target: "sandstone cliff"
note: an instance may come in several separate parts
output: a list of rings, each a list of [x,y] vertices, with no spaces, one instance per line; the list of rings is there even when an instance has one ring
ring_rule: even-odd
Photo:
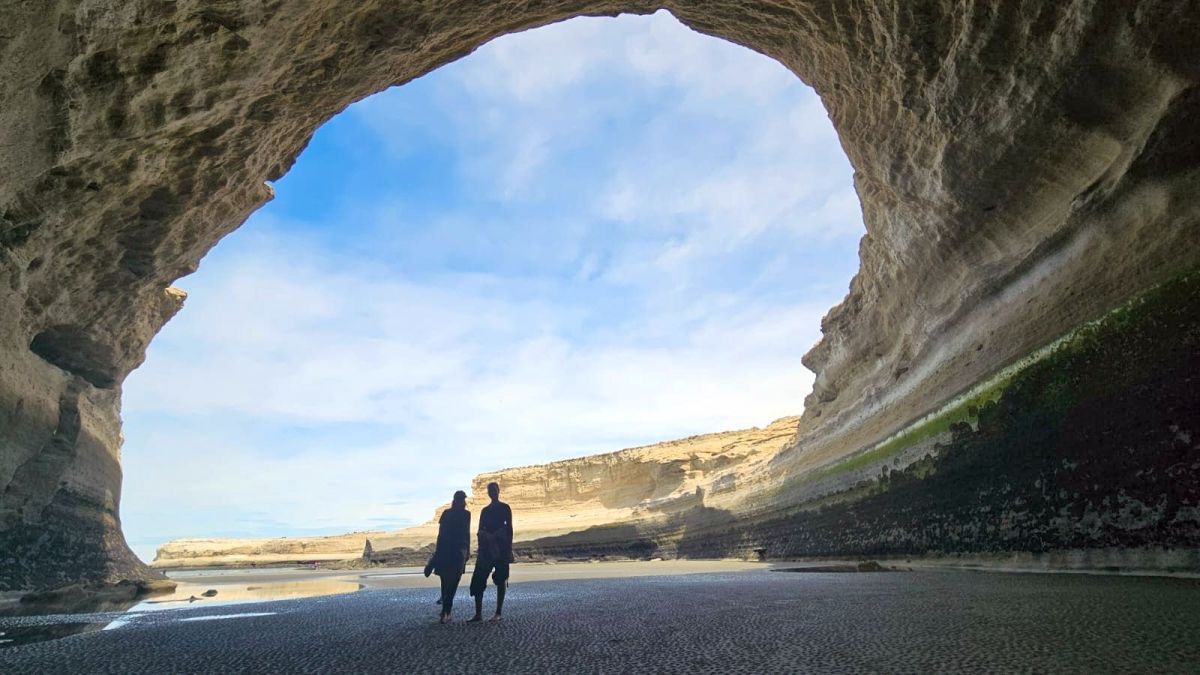
[[[0,588],[42,587],[84,579],[138,578],[150,574],[129,553],[119,528],[120,384],[143,357],[147,343],[183,300],[169,285],[196,267],[205,252],[271,196],[266,182],[283,175],[317,126],[356,99],[420,76],[499,35],[575,16],[668,10],[696,30],[746,45],[781,62],[819,92],[853,166],[867,231],[861,245],[861,266],[844,301],[825,317],[823,340],[805,359],[818,376],[799,436],[774,463],[753,508],[761,518],[819,499],[832,465],[881,450],[993,380],[1000,372],[1141,292],[1200,264],[1200,133],[1193,121],[1200,115],[1200,8],[1177,0],[1074,0],[1062,2],[907,0],[860,2],[721,0],[576,0],[414,3],[389,0],[262,2],[255,0],[54,0],[0,5],[0,293],[0,546]],[[901,522],[893,527],[918,550],[940,544]],[[1097,441],[1114,459],[1127,450]]]
[[[267,539],[231,538],[193,538],[172,540],[158,547],[152,566],[157,568],[268,565],[290,563],[344,560],[361,555],[366,541],[376,539],[385,533],[381,531],[364,531],[321,537],[284,537]]]
[[[780,419],[765,427],[703,435],[608,453],[482,474],[473,479],[468,506],[476,518],[487,501],[486,484],[494,480],[502,486],[502,498],[514,507],[517,541],[527,541],[616,524],[651,524],[704,502],[711,507],[731,508],[762,487],[769,462],[795,434],[799,417]],[[261,564],[308,560],[331,560],[359,557],[368,538],[376,551],[400,547],[419,549],[436,541],[437,517],[448,504],[438,509],[428,523],[394,532],[365,532],[327,537],[266,539],[186,539],[169,542],[158,549],[154,567]]]

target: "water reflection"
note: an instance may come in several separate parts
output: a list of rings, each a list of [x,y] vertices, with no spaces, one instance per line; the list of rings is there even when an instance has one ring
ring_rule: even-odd
[[[51,610],[59,613],[47,614],[45,606],[41,608],[43,616],[30,616],[30,607],[18,608],[6,618],[0,616],[0,649],[56,639],[98,630],[112,630],[138,623],[141,616],[165,617],[164,611],[206,607],[229,606],[276,600],[334,595],[355,592],[364,587],[357,580],[339,579],[316,579],[263,583],[235,583],[201,584],[180,582],[173,592],[153,596],[147,599],[105,604],[102,609],[91,607],[82,610],[84,615],[57,607]],[[246,612],[235,614],[210,615],[195,617],[180,617],[180,621],[197,621],[268,615],[275,612]]]
[[[213,615],[208,615],[196,617],[191,617],[180,619],[180,621],[189,622],[201,621],[224,620],[237,618],[256,617],[276,615],[276,612],[248,612],[244,613]]]
[[[259,584],[196,584],[180,582],[174,592],[168,595],[159,595],[133,606],[129,611],[134,612],[154,611],[192,606],[208,606],[227,605],[274,600],[342,594],[360,590],[363,586],[356,581],[340,579],[317,579]]]
[[[44,641],[58,639],[72,635],[98,630],[104,627],[105,623],[71,622],[18,626],[0,626],[0,649],[7,648]]]

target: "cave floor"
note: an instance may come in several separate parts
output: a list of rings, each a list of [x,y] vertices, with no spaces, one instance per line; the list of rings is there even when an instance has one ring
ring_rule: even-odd
[[[172,611],[0,619],[0,630],[12,636],[36,630],[69,633],[83,625],[96,630],[0,649],[2,672],[491,672],[881,672],[983,671],[1130,672],[1196,672],[1200,661],[1200,581],[1189,579],[961,572],[787,573],[758,570],[728,573],[519,583],[510,587],[505,619],[501,624],[466,624],[472,601],[461,586],[451,626],[436,625],[435,587],[376,589],[350,594]],[[494,604],[494,589],[488,590],[485,612]]]

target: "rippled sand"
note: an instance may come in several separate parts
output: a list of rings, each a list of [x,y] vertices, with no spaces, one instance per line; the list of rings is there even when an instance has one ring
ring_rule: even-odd
[[[518,583],[511,588],[502,624],[467,624],[470,600],[463,588],[456,599],[454,624],[437,626],[433,588],[389,588],[338,595],[227,606],[98,616],[0,619],[0,630],[27,631],[65,621],[111,621],[105,629],[0,650],[0,672],[154,673],[190,671],[256,672],[934,672],[1194,672],[1200,657],[1200,585],[1196,580],[955,572],[787,574],[760,569],[753,571]]]

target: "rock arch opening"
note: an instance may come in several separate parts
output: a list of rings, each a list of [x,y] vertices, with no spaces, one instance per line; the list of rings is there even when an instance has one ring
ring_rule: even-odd
[[[1134,505],[1110,493],[1119,478],[1168,458],[1185,467],[1196,457],[1195,399],[1194,278],[1185,275],[1199,264],[1196,131],[1196,13],[1179,3],[1106,1],[1039,6],[889,2],[861,5],[688,2],[467,3],[400,7],[388,2],[270,3],[137,3],[113,9],[69,0],[52,10],[19,5],[2,10],[10,36],[0,43],[4,141],[0,146],[0,417],[0,548],[8,553],[0,583],[5,588],[45,587],[81,579],[139,578],[147,573],[128,552],[118,528],[120,387],[102,388],[30,351],[30,344],[64,364],[67,351],[86,366],[102,353],[105,377],[118,384],[141,361],[149,340],[180,305],[168,286],[269,197],[263,182],[281,177],[317,126],[352,101],[421,75],[503,34],[576,16],[669,9],[685,26],[753,48],[785,65],[820,94],[853,167],[868,231],[850,294],[824,321],[825,338],[805,359],[818,376],[794,450],[774,467],[780,491],[766,493],[755,526],[693,531],[694,540],[740,546],[766,541],[767,552],[952,551],[1195,551],[1195,472],[1138,482]],[[970,445],[983,436],[1026,455],[957,453],[930,467],[962,488],[950,502],[928,501],[939,492],[916,471],[886,485],[868,473],[882,461],[923,462],[920,441],[947,433]],[[859,480],[909,499],[795,519],[779,508]],[[1126,319],[1084,329],[1088,338],[1045,362],[1041,348],[1116,309]],[[970,510],[968,496],[1018,491],[999,511]],[[1071,420],[1139,419],[1132,427],[1095,434]],[[76,442],[64,445],[55,431],[65,418]],[[998,464],[965,461],[987,455],[1012,460]],[[1027,443],[1032,429],[1056,431]],[[1084,355],[1107,368],[1083,369]],[[1020,481],[996,482],[1021,467]],[[1044,365],[1011,373],[1030,359]]]
[[[156,338],[145,363],[123,385],[123,529],[134,551],[148,562],[167,540],[202,537],[195,550],[212,559],[222,550],[211,538],[280,538],[272,544],[227,540],[237,550],[331,546],[308,536],[374,531],[342,542],[346,556],[362,551],[364,539],[429,543],[388,531],[425,522],[444,498],[482,472],[604,453],[702,434],[755,427],[798,414],[812,381],[799,358],[819,337],[819,316],[841,299],[856,266],[862,219],[845,156],[816,95],[779,64],[743,48],[694,33],[662,11],[650,17],[582,18],[499,39],[419,80],[360,101],[320,128],[288,174],[275,184],[275,199],[207,256],[198,273],[176,283],[189,293],[188,305]],[[642,501],[657,508],[721,481],[708,504],[722,506],[758,483],[741,473],[782,444],[786,423],[737,448],[688,446],[612,468],[587,467],[582,481],[551,467],[543,489],[532,472],[503,480],[522,509],[522,540],[635,517]],[[171,544],[172,564],[186,565],[186,543]]]

